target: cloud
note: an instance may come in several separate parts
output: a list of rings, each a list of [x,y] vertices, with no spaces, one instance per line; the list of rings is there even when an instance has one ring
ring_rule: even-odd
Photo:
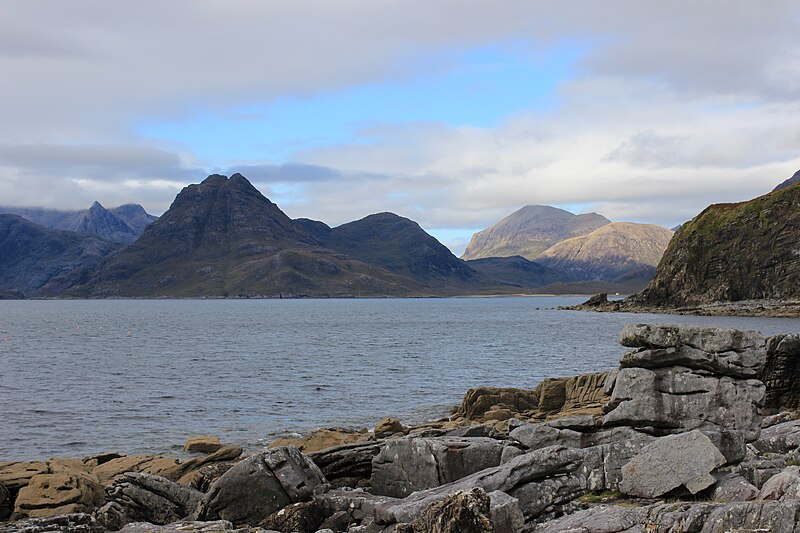
[[[423,227],[444,229],[484,227],[527,203],[578,205],[618,220],[639,220],[675,225],[713,202],[742,200],[766,192],[800,167],[800,111],[797,100],[800,76],[799,7],[789,0],[761,3],[708,0],[701,7],[664,0],[638,3],[625,0],[602,2],[508,0],[500,4],[483,0],[404,1],[289,2],[185,0],[124,3],[95,0],[6,2],[0,22],[0,117],[0,195],[5,203],[83,208],[96,198],[107,205],[137,200],[156,213],[166,208],[182,185],[198,181],[213,170],[239,171],[251,178],[293,216],[306,216],[337,224],[375,212],[391,210],[419,221]],[[510,42],[535,58],[565,42],[580,44],[581,53],[546,110],[518,109],[495,127],[375,119],[343,141],[301,143],[284,162],[264,158],[204,160],[171,140],[142,139],[140,125],[153,120],[188,121],[195,113],[216,113],[243,127],[252,119],[269,120],[246,110],[294,102],[353,88],[397,84],[453,70],[467,51]],[[215,131],[198,132],[213,140]]]

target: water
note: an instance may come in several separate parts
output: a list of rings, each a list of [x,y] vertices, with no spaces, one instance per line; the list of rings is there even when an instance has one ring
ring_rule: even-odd
[[[255,446],[281,434],[332,426],[371,427],[384,416],[396,416],[409,423],[445,416],[470,387],[482,385],[532,388],[543,378],[615,368],[623,350],[616,342],[623,324],[639,322],[676,322],[756,329],[768,334],[800,331],[799,319],[731,318],[587,313],[555,310],[556,306],[578,303],[582,298],[477,298],[469,299],[26,301],[0,301],[0,461],[79,456],[114,450],[130,453],[175,453],[188,435],[217,434],[223,441]]]

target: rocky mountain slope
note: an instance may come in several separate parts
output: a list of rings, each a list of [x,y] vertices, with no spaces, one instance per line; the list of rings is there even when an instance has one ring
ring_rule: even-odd
[[[131,243],[142,234],[146,226],[159,218],[147,213],[143,207],[137,204],[129,204],[108,210],[99,203],[95,201],[89,209],[78,211],[63,211],[32,207],[0,207],[0,213],[14,214],[48,228],[53,229],[93,234],[104,239],[125,244]]]
[[[461,259],[469,260],[490,257],[505,257],[518,255],[530,260],[534,259],[551,246],[565,239],[587,234],[609,223],[608,219],[595,213],[576,215],[564,210],[548,206],[529,205],[522,208],[489,227],[473,235]]]
[[[92,235],[48,229],[16,215],[2,214],[0,218],[0,289],[4,289],[12,294],[16,291],[30,295],[54,295],[77,282],[100,264],[104,257],[116,249],[118,245]]]
[[[536,259],[538,263],[579,280],[598,280],[612,282],[624,277],[629,278],[634,277],[643,279],[643,287],[653,276],[656,268],[673,235],[672,231],[660,226],[625,222],[615,222],[606,225],[588,234],[562,241],[549,248]]]
[[[631,298],[629,304],[634,305],[670,308],[753,299],[773,299],[780,300],[800,298],[800,185],[793,185],[749,201],[733,204],[717,204],[709,207],[691,221],[685,224],[670,243],[652,281],[642,293]]]
[[[450,250],[424,231],[416,222],[392,213],[378,213],[331,229],[320,222],[304,220],[300,223],[324,246],[365,262],[379,266],[397,274],[409,277],[428,287],[440,287],[453,284],[464,285],[487,283],[486,279],[461,260],[455,257]]]
[[[773,192],[789,187],[795,184],[800,183],[800,170],[798,170],[792,177],[786,180],[777,186],[773,190]]]
[[[200,184],[187,186],[176,198],[169,210],[146,230],[139,240],[110,258],[90,281],[71,293],[78,296],[268,296],[272,297],[333,296],[404,296],[460,293],[476,285],[485,288],[491,284],[465,265],[412,221],[387,213],[376,215],[332,229],[317,221],[291,219],[239,174],[229,177],[211,175]]]

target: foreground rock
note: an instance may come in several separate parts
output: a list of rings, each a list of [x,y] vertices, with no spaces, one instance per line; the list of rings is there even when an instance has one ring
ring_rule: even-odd
[[[400,525],[395,528],[395,533],[494,533],[494,528],[490,516],[490,497],[478,487],[471,490],[453,493],[443,500],[436,503],[426,510],[424,514],[409,525]]]
[[[203,498],[203,494],[193,489],[175,483],[163,477],[140,473],[126,473],[116,479],[108,489],[108,503],[97,512],[98,519],[107,529],[116,530],[131,522],[146,522],[163,525],[178,521],[185,518],[193,513]]]
[[[619,487],[621,492],[636,497],[653,498],[664,495],[683,485],[691,494],[695,494],[715,484],[716,480],[710,473],[725,463],[725,458],[709,439],[699,431],[695,430],[690,432],[661,438],[646,447],[621,469],[622,479]]]
[[[88,511],[106,501],[90,521],[75,522],[78,528],[106,527],[135,533],[149,531],[229,530],[248,525],[248,531],[269,531],[375,533],[434,531],[604,533],[662,532],[797,531],[800,492],[800,419],[787,412],[764,418],[765,387],[759,378],[770,371],[780,392],[771,396],[777,405],[791,400],[794,385],[786,380],[794,360],[794,340],[787,335],[766,339],[757,333],[685,326],[638,325],[625,328],[621,341],[633,349],[622,356],[620,370],[547,380],[534,389],[472,389],[453,418],[409,428],[395,419],[385,419],[368,438],[303,455],[296,447],[278,447],[237,461],[242,449],[227,447],[184,463],[151,456],[129,458],[112,453],[79,460],[0,464],[0,505],[16,499],[17,509],[58,511],[60,503],[82,505]],[[95,483],[78,491],[81,498],[106,484],[99,500],[74,500],[67,484],[59,498],[29,497],[58,475]],[[124,468],[159,469],[161,476],[144,473],[119,473]],[[20,522],[5,526],[16,532],[27,526]],[[596,505],[611,499],[623,506]],[[602,397],[607,400],[602,409],[594,406]],[[769,354],[780,354],[779,365]]]
[[[397,497],[404,497],[416,491],[440,486],[462,478],[468,475],[500,464],[504,446],[502,442],[494,439],[482,438],[436,437],[438,438],[412,438],[387,441],[372,462],[371,489],[376,494]]]
[[[62,514],[89,513],[104,503],[105,493],[97,478],[91,474],[71,473],[53,473],[34,475],[25,487],[21,488],[16,499],[14,514],[18,517],[43,517]]]
[[[724,454],[728,462],[740,462],[746,453],[745,444],[757,440],[760,434],[762,417],[760,410],[765,394],[765,386],[761,381],[748,377],[760,373],[766,362],[766,339],[755,332],[741,332],[718,328],[700,328],[689,326],[667,326],[640,325],[625,327],[620,343],[637,349],[622,356],[620,371],[615,378],[603,425],[623,425],[646,430],[661,435],[682,433],[696,429],[704,432]]]
[[[317,466],[293,446],[272,449],[242,460],[212,484],[197,510],[197,517],[203,520],[223,519],[234,523],[257,524],[268,516],[291,504],[310,500],[318,490],[325,490],[327,482]]]

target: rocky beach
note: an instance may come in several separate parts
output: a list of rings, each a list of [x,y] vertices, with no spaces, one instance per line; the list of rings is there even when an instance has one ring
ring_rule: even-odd
[[[385,419],[372,431],[320,430],[305,438],[273,442],[270,447],[248,455],[237,445],[222,445],[213,437],[186,442],[189,461],[163,456],[127,456],[115,451],[82,458],[0,463],[0,533],[59,531],[215,531],[226,530],[299,532],[519,532],[558,533],[795,531],[800,517],[800,423],[796,414],[800,396],[794,377],[800,356],[800,334],[764,336],[756,332],[694,326],[641,324],[625,327],[619,342],[627,348],[616,370],[545,380],[534,389],[472,388],[449,417],[410,428],[395,419]]]

